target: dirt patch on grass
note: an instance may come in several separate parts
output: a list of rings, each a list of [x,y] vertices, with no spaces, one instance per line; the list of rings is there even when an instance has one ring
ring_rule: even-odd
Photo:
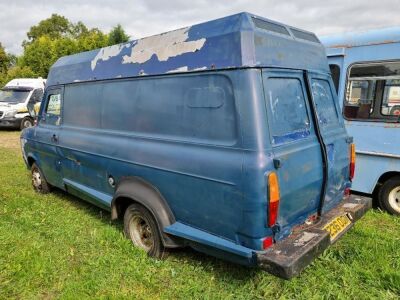
[[[9,149],[16,151],[20,149],[20,131],[0,131],[0,148],[4,148]]]

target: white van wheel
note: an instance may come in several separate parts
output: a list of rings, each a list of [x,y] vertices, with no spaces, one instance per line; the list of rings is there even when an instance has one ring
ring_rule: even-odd
[[[32,127],[34,124],[32,119],[28,117],[26,117],[22,120],[20,128],[22,130],[26,128]]]
[[[391,214],[396,215],[400,215],[400,176],[396,176],[391,178],[385,182],[382,186],[380,190],[379,197],[379,201],[381,208],[382,208]]]

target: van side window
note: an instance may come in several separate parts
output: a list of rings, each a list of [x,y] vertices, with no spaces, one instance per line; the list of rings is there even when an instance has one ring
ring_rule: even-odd
[[[310,124],[305,102],[305,99],[300,79],[295,78],[269,78],[265,83],[265,89],[267,100],[267,104],[271,113],[270,121],[269,121],[273,138],[273,142],[277,144],[285,141],[289,138],[296,139],[300,137],[304,137],[309,135],[309,126]]]
[[[313,98],[315,102],[318,119],[318,121],[322,128],[331,126],[335,126],[339,123],[338,115],[335,104],[330,85],[327,80],[319,79],[312,79],[312,84],[311,82],[312,88]]]
[[[56,125],[56,126],[60,125],[61,117],[61,94],[59,93],[49,94],[44,115],[44,119],[42,119],[42,122],[44,122],[47,124],[52,125]]]
[[[368,120],[377,120],[398,121],[400,114],[400,62],[386,62],[382,63],[373,63],[357,64],[350,67],[344,104],[344,115],[347,119]]]
[[[340,67],[338,65],[334,64],[330,64],[329,66],[330,68],[332,79],[334,83],[336,91],[337,92],[338,92],[340,80]]]

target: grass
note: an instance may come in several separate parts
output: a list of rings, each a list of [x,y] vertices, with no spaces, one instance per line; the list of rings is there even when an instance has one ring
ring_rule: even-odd
[[[306,299],[398,299],[400,295],[400,219],[377,210],[371,211],[349,232],[310,266],[298,277],[290,281],[281,280],[261,270],[246,268],[229,263],[186,249],[175,251],[166,260],[158,261],[147,257],[142,251],[135,249],[123,235],[121,222],[111,222],[109,213],[61,192],[55,192],[48,195],[38,195],[31,189],[29,173],[24,166],[19,147],[19,132],[1,131],[0,136],[0,298],[49,299],[57,298],[76,299],[88,298],[181,299]]]

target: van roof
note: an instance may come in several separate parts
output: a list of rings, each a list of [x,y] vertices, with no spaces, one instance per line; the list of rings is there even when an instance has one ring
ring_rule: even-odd
[[[46,83],[46,79],[38,78],[16,78],[18,79],[14,79],[8,82],[8,83],[4,86],[9,88],[11,87],[15,87],[34,88],[44,88],[44,87]]]
[[[74,82],[115,78],[165,74],[175,72],[182,72],[245,67],[277,67],[314,70],[328,72],[326,57],[324,48],[316,36],[312,33],[247,13],[241,13],[184,28],[112,46],[60,58],[51,68],[48,77],[48,85],[64,84]]]
[[[341,49],[344,56],[344,50],[347,48],[385,44],[396,43],[400,42],[400,27],[387,27],[389,28],[374,29],[361,32],[349,32],[336,34],[332,35],[322,36],[321,40],[325,47],[327,47],[328,57],[332,52],[332,55],[339,53],[338,50]]]

